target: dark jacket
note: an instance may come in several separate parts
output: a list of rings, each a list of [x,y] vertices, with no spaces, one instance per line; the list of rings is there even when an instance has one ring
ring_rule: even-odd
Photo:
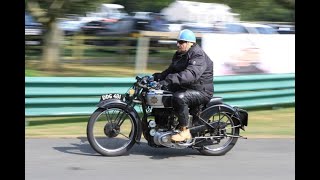
[[[186,53],[180,53],[177,51],[172,58],[172,62],[168,68],[162,72],[153,74],[155,80],[160,82],[160,84],[167,85],[171,91],[176,91],[182,89],[192,89],[197,90],[205,94],[207,98],[211,98],[213,94],[213,62],[201,48],[198,44],[194,44]]]

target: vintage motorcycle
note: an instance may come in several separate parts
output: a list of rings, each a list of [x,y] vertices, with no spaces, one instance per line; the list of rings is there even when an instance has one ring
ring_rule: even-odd
[[[240,135],[240,129],[244,130],[248,123],[248,112],[238,107],[233,107],[223,102],[221,97],[214,97],[207,103],[195,108],[189,117],[189,128],[193,139],[182,142],[171,142],[171,136],[180,131],[176,130],[178,125],[178,121],[171,104],[172,92],[154,88],[148,76],[137,76],[136,81],[125,94],[105,94],[100,97],[100,101],[97,105],[98,107],[89,118],[87,126],[87,138],[92,148],[97,152],[105,156],[117,156],[125,154],[132,148],[135,143],[140,143],[142,133],[150,147],[163,147],[181,149],[188,148],[192,148],[199,151],[202,155],[212,155],[216,156],[223,155],[230,151],[234,146],[239,138],[245,138]]]

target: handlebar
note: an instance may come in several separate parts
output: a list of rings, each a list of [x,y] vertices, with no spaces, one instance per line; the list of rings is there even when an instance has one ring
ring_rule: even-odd
[[[151,88],[146,85],[141,84],[141,83],[138,82],[136,83],[137,85],[138,86],[145,89],[149,89]]]
[[[136,81],[137,79],[136,85],[142,88],[146,89],[150,89],[151,88],[147,85],[149,84],[148,78],[149,80],[149,76],[139,77],[141,76],[136,76]]]
[[[138,76],[136,76],[136,80],[137,80],[135,84],[136,84],[136,86],[146,89],[149,89],[147,90],[154,88],[153,85],[150,84],[153,82],[157,82],[155,81],[154,81],[153,77],[147,76],[142,76],[144,77]]]

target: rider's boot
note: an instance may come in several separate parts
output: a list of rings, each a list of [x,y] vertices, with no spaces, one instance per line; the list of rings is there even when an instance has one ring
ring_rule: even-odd
[[[180,132],[179,133],[172,136],[171,139],[173,141],[179,141],[177,142],[188,140],[192,138],[190,131],[187,127],[182,127]]]

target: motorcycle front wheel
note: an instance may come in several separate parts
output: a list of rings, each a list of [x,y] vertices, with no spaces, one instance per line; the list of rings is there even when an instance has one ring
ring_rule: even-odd
[[[114,103],[108,105],[104,108],[100,108],[96,109],[89,119],[87,126],[87,137],[89,142],[91,146],[94,150],[102,155],[107,156],[118,156],[124,154],[131,149],[135,142],[135,138],[137,134],[137,124],[136,124],[133,116],[127,110],[126,105]]]
[[[230,151],[234,146],[236,143],[238,139],[239,133],[239,129],[240,128],[235,125],[237,124],[233,118],[231,118],[230,114],[226,112],[217,112],[213,113],[207,113],[201,117],[209,123],[216,122],[220,124],[215,130],[207,130],[201,135],[204,137],[213,137],[209,139],[206,139],[203,143],[202,141],[202,146],[199,150],[200,153],[204,155],[218,156],[223,155]]]

